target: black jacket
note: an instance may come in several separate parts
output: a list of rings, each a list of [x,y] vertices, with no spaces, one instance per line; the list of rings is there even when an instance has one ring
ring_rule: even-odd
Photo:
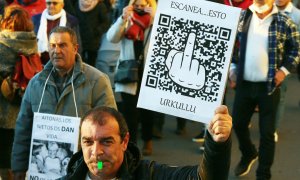
[[[78,20],[82,45],[82,50],[84,51],[88,50],[89,51],[96,51],[99,49],[102,35],[106,32],[109,26],[110,22],[108,18],[109,16],[107,10],[107,9],[104,3],[98,3],[95,8],[91,10],[86,12],[82,12],[79,8],[78,0],[77,1],[74,7],[75,7],[75,16]]]
[[[208,135],[205,140],[205,147],[204,156],[200,164],[201,165],[176,167],[158,163],[154,161],[145,160],[141,160],[140,152],[136,145],[129,143],[128,147],[125,153],[125,157],[121,167],[116,177],[120,179],[131,180],[173,180],[185,180],[189,179],[193,180],[198,179],[221,180],[228,180],[228,175],[230,163],[231,141],[230,137],[226,142],[222,143],[215,143],[207,132]],[[69,163],[67,171],[67,176],[60,179],[77,180],[84,180],[88,172],[88,168],[85,163],[83,157],[82,150],[73,155]]]

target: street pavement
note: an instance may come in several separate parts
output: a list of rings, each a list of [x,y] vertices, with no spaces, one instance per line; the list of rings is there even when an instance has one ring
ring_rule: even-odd
[[[279,140],[276,144],[275,160],[272,169],[272,180],[298,180],[300,177],[300,142],[299,138],[300,120],[300,108],[299,104],[300,98],[299,94],[300,90],[300,83],[295,75],[292,75],[288,82],[288,89],[286,97],[286,105],[284,117],[281,122],[278,134],[279,134]],[[162,163],[181,166],[184,165],[191,165],[198,164],[202,157],[202,151],[198,149],[201,143],[195,143],[190,140],[200,132],[200,123],[193,121],[187,121],[187,130],[185,134],[179,136],[175,134],[176,125],[176,121],[175,117],[166,115],[162,139],[154,139],[153,149],[153,155],[143,158],[154,160]],[[229,180],[255,180],[255,173],[257,166],[257,161],[252,167],[251,171],[245,177],[235,177],[233,171],[235,167],[240,159],[241,154],[238,148],[238,144],[234,132],[232,138],[233,139]],[[259,137],[258,124],[258,115],[256,112],[252,118],[251,135],[252,139],[258,148]],[[234,91],[229,89],[228,89],[226,97],[227,104],[231,112],[234,95]],[[138,142],[139,147],[142,147],[142,143],[140,139]]]

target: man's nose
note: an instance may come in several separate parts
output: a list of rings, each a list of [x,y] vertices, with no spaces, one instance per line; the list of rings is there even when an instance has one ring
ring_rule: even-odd
[[[92,154],[96,156],[96,158],[99,154],[100,155],[104,153],[103,148],[103,146],[99,143],[94,143],[93,147],[92,148]]]

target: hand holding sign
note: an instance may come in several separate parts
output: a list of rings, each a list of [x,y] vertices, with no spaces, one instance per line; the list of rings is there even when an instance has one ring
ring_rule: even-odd
[[[183,52],[173,49],[170,51],[166,60],[166,66],[168,67],[169,71],[169,75],[172,80],[176,83],[182,86],[187,88],[199,90],[200,89],[204,86],[205,80],[205,68],[202,64],[201,66],[198,59],[192,59],[192,55],[196,37],[196,33],[192,32],[188,35],[188,38],[186,46]]]

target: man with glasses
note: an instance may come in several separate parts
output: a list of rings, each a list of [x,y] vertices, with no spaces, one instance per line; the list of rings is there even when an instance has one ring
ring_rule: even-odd
[[[81,45],[81,39],[79,33],[79,29],[78,22],[77,18],[69,14],[63,9],[64,5],[64,4],[63,0],[46,0],[46,9],[40,14],[38,14],[32,17],[32,18],[34,25],[34,30],[37,35],[38,43],[38,49],[40,54],[41,52],[41,59],[44,65],[49,60],[48,39],[50,31],[57,26],[66,26],[71,28],[75,31],[78,38],[79,47],[79,51],[80,53]]]

